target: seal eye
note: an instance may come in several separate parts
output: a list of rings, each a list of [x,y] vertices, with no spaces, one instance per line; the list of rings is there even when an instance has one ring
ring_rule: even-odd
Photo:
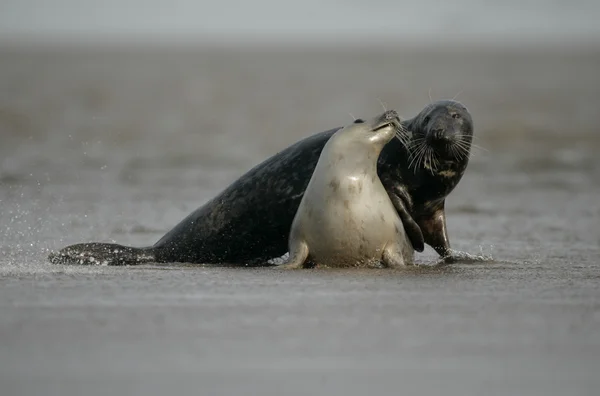
[[[359,118],[360,119],[356,119],[354,122],[354,124],[357,124],[364,123],[364,120],[363,120]]]
[[[429,122],[431,118],[430,116],[426,116],[423,121],[425,124],[429,123]]]
[[[454,113],[451,115],[453,119],[458,119],[460,118],[460,114],[456,113]]]

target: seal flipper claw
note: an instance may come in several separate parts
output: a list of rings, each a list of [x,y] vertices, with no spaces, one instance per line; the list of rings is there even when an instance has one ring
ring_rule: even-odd
[[[115,266],[124,265],[137,265],[157,261],[152,248],[138,248],[109,243],[81,243],[68,246],[59,251],[49,254],[48,259],[53,264],[104,265]]]

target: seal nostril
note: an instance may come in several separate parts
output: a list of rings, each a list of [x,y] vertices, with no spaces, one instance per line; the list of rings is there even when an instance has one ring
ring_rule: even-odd
[[[445,136],[444,135],[445,130],[442,128],[438,129],[436,129],[433,131],[433,135],[436,140],[439,140],[444,139]]]

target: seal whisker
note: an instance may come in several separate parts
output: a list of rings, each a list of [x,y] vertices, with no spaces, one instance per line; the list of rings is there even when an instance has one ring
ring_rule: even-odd
[[[451,155],[455,158],[462,160],[463,158],[461,153],[457,151],[456,147],[453,145],[451,145],[450,148]]]
[[[406,130],[396,128],[395,132],[396,136],[400,136],[404,138],[408,138],[408,134]]]
[[[349,114],[353,120],[354,121],[356,121],[356,117],[351,113],[349,111],[348,115]]]
[[[424,142],[425,142],[426,139],[424,138],[416,138],[414,139],[413,140],[413,145],[415,146],[419,145]]]
[[[456,140],[461,142],[468,146],[473,146],[476,148],[488,151],[487,149],[483,147],[472,142],[472,140],[476,140],[474,136],[459,134],[460,135],[456,135]],[[469,137],[472,137],[471,141],[468,140]]]
[[[408,130],[405,126],[400,123],[399,122],[396,126],[396,130],[407,133],[408,131]]]
[[[434,172],[433,153],[433,149],[430,147],[428,147],[426,157],[425,164],[428,165],[430,172],[432,173]]]
[[[480,150],[484,151],[489,152],[489,150],[479,145],[477,145],[472,143],[471,142],[470,147]],[[467,149],[466,147],[465,149]]]
[[[454,142],[454,145],[461,148],[462,149],[468,150],[471,145],[464,141],[458,140]]]
[[[468,136],[464,135],[456,135],[456,137],[455,142],[464,144],[468,146],[473,143],[469,141]]]
[[[385,113],[386,111],[387,113],[387,109],[383,101],[380,100],[382,99],[377,98],[377,99],[381,105]]]
[[[427,155],[429,147],[428,145],[424,144],[423,147],[423,149],[420,155],[418,162],[418,166],[420,169],[423,165],[423,168],[427,163]],[[416,173],[416,169],[415,167],[415,171]]]
[[[470,150],[469,150],[466,148],[457,146],[456,149],[457,153],[459,153],[461,157],[461,160],[467,159],[471,155]]]
[[[415,162],[418,155],[418,150],[420,150],[420,148],[416,148],[415,150],[409,150],[409,159],[410,159],[408,167],[410,171],[410,169]],[[416,166],[415,168],[415,174],[416,172]]]
[[[455,135],[458,137],[470,137],[473,139],[471,140],[476,140],[480,138],[480,137],[474,135],[470,135],[462,133]]]
[[[452,100],[456,100],[456,98],[465,90],[460,90],[452,99]]]
[[[410,149],[409,145],[408,138],[407,136],[403,136],[402,134],[396,133],[396,137],[401,143],[404,148],[410,153]]]
[[[425,144],[420,144],[415,150],[412,156],[412,160],[410,162],[408,168],[409,168],[409,170],[414,163],[414,173],[416,174],[417,169],[427,147]]]
[[[459,143],[456,143],[451,146],[456,150],[456,152],[462,156],[462,158],[466,158],[468,156],[469,152],[468,148],[467,148]]]
[[[411,146],[415,148],[414,149],[413,151],[415,156],[418,157],[422,155],[427,148],[428,146],[426,142],[425,138],[418,138],[413,140],[413,145]]]
[[[413,146],[414,148],[414,154],[417,155],[423,150],[426,148],[426,144],[424,143],[424,139],[415,139],[413,142],[412,148]]]
[[[430,168],[432,172],[432,173],[436,171],[440,165],[436,151],[431,147],[429,147],[429,156]]]
[[[429,87],[428,95],[430,102],[431,105],[433,102],[431,94],[432,89],[430,88]]]
[[[408,131],[401,125],[400,126],[396,128],[396,136],[406,150],[410,152],[409,141],[410,139],[408,135]]]
[[[466,142],[468,141],[462,140],[457,140],[454,144],[458,147],[465,152],[469,152],[471,148],[473,148],[484,151],[488,152],[489,150],[481,146],[471,143]]]
[[[453,144],[449,146],[449,150],[451,155],[456,158],[458,158],[458,157],[455,146],[454,144]]]
[[[454,144],[450,146],[450,149],[453,156],[461,161],[465,159],[465,152],[460,148],[456,145],[455,146]]]
[[[396,135],[397,134],[407,135],[408,134],[408,130],[401,124],[399,124],[395,126]]]
[[[424,152],[424,148],[423,148],[416,157],[416,160],[414,164],[414,174],[418,173],[417,172],[417,168],[420,168],[421,159],[422,159]]]
[[[465,159],[467,159],[471,157],[476,151],[470,149],[471,146],[465,143],[458,143],[457,145],[456,143],[456,148],[462,153]]]

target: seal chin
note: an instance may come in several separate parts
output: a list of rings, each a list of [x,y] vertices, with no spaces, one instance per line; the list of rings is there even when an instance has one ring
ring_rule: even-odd
[[[388,110],[371,121],[369,126],[371,133],[368,139],[369,143],[380,143],[385,144],[391,140],[396,135],[396,131],[401,127],[401,121],[399,116],[395,110]]]

